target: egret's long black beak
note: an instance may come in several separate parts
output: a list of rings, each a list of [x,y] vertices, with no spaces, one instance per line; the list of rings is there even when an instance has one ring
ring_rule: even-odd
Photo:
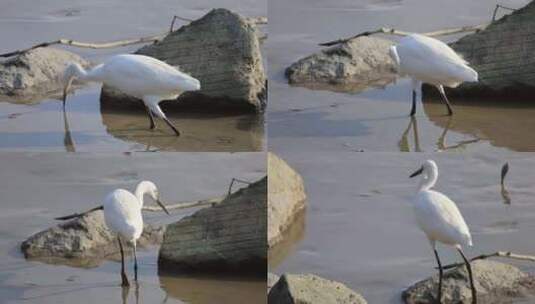
[[[67,82],[64,88],[63,93],[63,108],[65,109],[66,102],[68,91],[69,91],[74,78],[75,77],[70,77]]]
[[[159,199],[155,201],[157,202],[157,204],[163,209],[165,213],[169,215],[169,213],[162,201]]]
[[[423,166],[421,167],[416,171],[412,173],[409,177],[412,178],[419,175],[423,172]]]

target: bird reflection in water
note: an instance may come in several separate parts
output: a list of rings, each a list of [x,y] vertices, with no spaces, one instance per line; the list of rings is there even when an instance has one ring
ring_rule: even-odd
[[[420,145],[420,140],[418,132],[417,118],[414,115],[409,118],[409,123],[407,127],[403,133],[399,142],[398,141],[398,146],[401,152],[422,152]],[[446,145],[446,137],[448,132],[452,126],[454,117],[450,116],[447,116],[447,121],[446,126],[443,130],[441,134],[438,138],[436,144],[437,151],[453,150],[465,148],[467,145],[478,142],[482,139],[476,138],[473,139],[460,141],[455,144],[451,145]],[[412,128],[414,139],[414,149],[411,149],[409,138],[409,134]]]
[[[64,146],[66,151],[69,152],[76,152],[74,140],[73,140],[69,125],[67,114],[65,110],[63,110],[64,130]]]
[[[414,138],[414,151],[413,152],[421,152],[421,148],[420,148],[418,132],[417,121],[416,117],[410,115],[409,120],[409,124],[403,133],[398,145],[401,152],[411,152],[411,149],[409,141],[408,136],[411,129],[412,127]]]
[[[128,298],[130,290],[130,286],[121,286],[122,288],[121,299],[122,297],[122,304],[128,304]],[[134,290],[135,304],[139,304],[139,285],[137,281],[133,284],[134,286]]]

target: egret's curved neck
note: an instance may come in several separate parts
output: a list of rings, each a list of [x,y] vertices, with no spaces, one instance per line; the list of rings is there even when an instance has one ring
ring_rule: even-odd
[[[144,203],[144,196],[147,192],[148,190],[145,184],[143,183],[139,183],[141,184],[138,184],[135,191],[135,195],[138,200],[140,205],[139,207],[140,209],[143,207]]]
[[[429,190],[436,184],[438,177],[438,173],[435,167],[430,170],[425,170],[428,172],[424,172],[424,174],[420,184],[419,191],[425,191]]]
[[[69,78],[73,77],[78,79],[82,81],[98,81],[96,82],[102,81],[102,64],[96,66],[89,70],[85,70],[81,65],[77,64],[72,64],[67,68],[66,73],[67,78]]]
[[[85,77],[86,79],[88,73],[87,72],[83,67],[78,64],[72,63],[74,64],[69,65],[66,71],[66,75],[68,79],[69,78],[73,77],[81,80],[85,80]]]

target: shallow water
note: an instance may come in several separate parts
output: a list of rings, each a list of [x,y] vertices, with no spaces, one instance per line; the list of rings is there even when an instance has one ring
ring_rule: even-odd
[[[54,217],[87,209],[95,205],[112,189],[119,187],[131,190],[140,179],[150,179],[159,186],[162,199],[169,203],[216,197],[225,193],[232,177],[248,180],[256,180],[265,175],[265,153],[241,153],[237,154],[219,153],[207,153],[112,154],[19,153],[0,153],[3,163],[0,173],[2,205],[0,222],[0,303],[136,303],[135,286],[131,286],[127,299],[123,302],[119,275],[120,263],[113,261],[105,261],[97,267],[85,269],[25,260],[19,249],[20,243],[32,234],[56,224]],[[171,273],[157,267],[157,247],[141,250],[138,257],[140,281],[138,303],[237,303],[243,298],[251,299],[256,303],[265,303],[265,278],[248,277],[200,276]],[[155,225],[173,222],[196,210],[174,210],[169,217],[165,214],[145,212],[144,221]],[[132,264],[128,263],[127,273],[133,275]]]
[[[535,153],[475,153],[471,155],[448,153],[361,153],[343,152],[337,153],[291,152],[280,155],[303,176],[308,200],[303,234],[290,246],[286,246],[287,253],[276,253],[277,259],[270,260],[270,271],[280,274],[285,272],[300,273],[312,273],[341,282],[362,293],[369,303],[401,303],[401,291],[417,281],[435,274],[435,259],[426,237],[416,226],[410,202],[419,181],[407,178],[428,158],[435,159],[439,168],[439,178],[435,189],[444,193],[456,202],[470,228],[475,246],[465,251],[470,256],[502,250],[535,255],[535,244],[532,240],[535,233],[535,189],[532,184],[535,177]],[[505,181],[506,188],[510,193],[511,205],[504,204],[500,186],[500,174],[502,163],[509,162],[510,169]],[[439,245],[439,249],[444,265],[461,259],[455,250]],[[522,269],[535,273],[534,263],[517,263]]]
[[[75,151],[79,152],[96,151],[100,152],[121,151],[222,151],[261,151],[264,147],[263,120],[255,115],[241,114],[199,114],[168,112],[167,115],[180,131],[182,136],[176,137],[162,120],[156,119],[157,130],[149,130],[149,121],[144,111],[134,111],[101,110],[99,102],[100,86],[92,86],[77,90],[76,95],[69,95],[65,115],[60,101],[56,99],[41,100],[36,104],[0,103],[0,107],[4,113],[0,118],[0,150],[43,151]],[[70,142],[65,139],[70,138]]]
[[[173,15],[194,19],[201,17],[215,7],[225,7],[247,16],[267,16],[267,2],[261,0],[181,1],[179,5],[174,1],[159,1],[157,5],[120,0],[91,2],[58,0],[41,3],[25,0],[20,1],[2,0],[0,4],[0,40],[4,42],[0,46],[1,53],[24,48],[40,42],[65,38],[91,42],[106,41],[152,35],[168,30]],[[183,132],[183,136],[177,139],[162,121],[156,121],[160,128],[154,132],[149,132],[147,119],[144,113],[101,113],[99,104],[100,86],[90,85],[69,96],[67,111],[69,124],[76,151],[128,151],[151,150],[176,151],[262,151],[265,147],[263,119],[254,115],[236,114],[204,114],[170,113],[169,117]],[[0,97],[0,150],[49,151],[65,151],[64,139],[65,129],[60,100],[54,99],[40,99],[22,104],[14,104],[8,97]],[[68,48],[72,51],[85,57],[94,62],[99,62],[114,54],[134,51],[143,45],[136,45],[128,47],[98,50]],[[183,21],[177,21],[175,28],[182,25]]]
[[[323,42],[386,26],[409,31],[424,32],[445,28],[479,24],[490,20],[496,3],[481,0],[475,1],[450,1],[446,2],[417,0],[401,1],[337,1],[317,0],[312,2],[300,0],[294,1],[273,0],[269,4],[270,27],[270,37],[266,45],[269,62],[270,96],[268,123],[270,149],[276,151],[371,151],[413,151],[417,150],[430,152],[445,149],[438,141],[446,130],[449,150],[474,152],[483,151],[533,151],[535,142],[529,130],[533,122],[533,113],[524,100],[501,100],[495,103],[484,100],[471,100],[467,102],[451,97],[455,115],[448,131],[447,124],[442,123],[445,112],[444,106],[426,102],[423,110],[419,101],[417,115],[418,145],[412,144],[409,148],[404,142],[404,132],[412,121],[409,117],[411,93],[410,80],[402,79],[383,88],[373,89],[357,94],[317,90],[289,86],[284,76],[284,69],[297,60],[321,49],[317,44]],[[511,7],[520,7],[530,1],[524,0],[500,1],[500,4]],[[440,14],[436,13],[440,6]],[[450,40],[456,37],[446,37]]]

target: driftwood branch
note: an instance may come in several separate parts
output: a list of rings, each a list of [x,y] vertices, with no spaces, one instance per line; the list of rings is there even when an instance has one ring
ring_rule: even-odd
[[[165,206],[167,210],[182,209],[190,208],[199,207],[218,204],[222,202],[226,198],[232,194],[232,188],[235,183],[241,183],[249,185],[253,183],[251,182],[234,178],[233,177],[229,185],[227,194],[225,195],[209,199],[189,201],[185,201]],[[102,205],[99,206],[84,212],[80,213],[75,213],[70,215],[54,218],[57,220],[66,220],[82,216],[86,214],[90,213],[94,211],[103,209]],[[143,206],[142,211],[156,212],[163,211],[162,207],[156,206]]]
[[[488,254],[483,254],[470,259],[471,262],[476,260],[480,260],[495,257],[507,258],[512,259],[518,260],[535,262],[535,256],[523,255],[517,254],[507,251],[499,251],[494,253]],[[453,263],[455,264],[451,264],[441,267],[444,269],[449,269],[458,267],[464,265],[464,263]]]
[[[164,38],[167,33],[139,38],[122,40],[100,43],[82,42],[69,39],[60,39],[58,40],[40,43],[29,48],[24,49],[2,54],[0,54],[0,57],[9,57],[19,55],[40,47],[46,47],[52,45],[62,45],[78,47],[83,48],[102,49],[119,47],[137,44],[155,42],[159,41]]]
[[[89,42],[82,42],[70,39],[62,38],[57,40],[40,43],[25,49],[13,51],[11,52],[0,54],[0,58],[3,57],[5,58],[19,55],[40,47],[47,47],[53,45],[63,45],[83,48],[102,49],[120,47],[137,44],[156,42],[160,41],[167,35],[174,30],[174,27],[176,20],[181,20],[189,22],[195,21],[192,19],[186,18],[175,15],[172,19],[169,32],[167,32],[155,35],[138,38],[113,41],[101,43]],[[248,22],[255,24],[267,24],[267,17],[261,16],[259,17],[255,17],[247,18]]]
[[[246,18],[249,23],[252,23],[258,25],[264,25],[268,24],[268,20],[267,17],[263,16],[259,16],[257,17],[250,17]]]
[[[368,36],[381,33],[386,34],[401,36],[406,36],[414,33],[399,30],[392,28],[388,28],[384,27],[376,30],[368,31],[363,32],[348,38],[344,38],[323,43],[318,44],[321,46],[330,46],[347,42],[353,39],[363,36]],[[485,28],[490,24],[486,23],[481,25],[459,27],[446,29],[435,31],[430,32],[422,33],[421,34],[426,36],[433,37],[449,35],[460,33],[469,32],[476,32]]]
[[[210,199],[191,201],[180,202],[175,204],[170,205],[166,205],[166,209],[170,210],[177,209],[183,209],[210,205],[217,204],[221,202],[225,199],[226,196],[220,196],[222,197],[218,197]],[[141,209],[144,211],[156,212],[163,211],[161,207],[157,206],[145,206]]]

